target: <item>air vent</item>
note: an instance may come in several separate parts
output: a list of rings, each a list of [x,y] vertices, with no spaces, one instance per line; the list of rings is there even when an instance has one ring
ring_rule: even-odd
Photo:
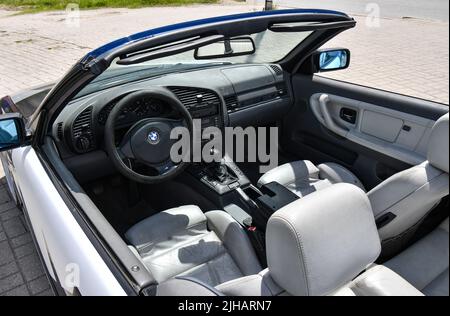
[[[277,76],[283,75],[283,71],[279,65],[277,65],[271,64],[270,66]]]
[[[61,142],[63,139],[63,123],[61,122],[57,124],[57,137]]]
[[[230,112],[231,112],[238,108],[238,100],[236,95],[229,95],[231,96],[224,97],[224,99],[227,111]]]
[[[74,139],[78,138],[81,134],[86,133],[91,133],[92,117],[92,107],[89,107],[82,112],[81,112],[75,120],[72,127],[72,136]]]
[[[218,105],[220,105],[220,100],[216,93],[210,90],[194,88],[178,87],[170,87],[169,89],[173,92],[185,107],[189,109],[189,108],[211,103]]]

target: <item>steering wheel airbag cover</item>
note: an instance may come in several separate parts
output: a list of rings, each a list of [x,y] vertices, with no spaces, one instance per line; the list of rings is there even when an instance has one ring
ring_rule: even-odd
[[[174,141],[170,139],[171,126],[169,124],[162,122],[150,122],[138,128],[133,134],[131,138],[131,148],[134,155],[139,161],[152,164],[162,163],[164,161],[170,158],[169,154]]]

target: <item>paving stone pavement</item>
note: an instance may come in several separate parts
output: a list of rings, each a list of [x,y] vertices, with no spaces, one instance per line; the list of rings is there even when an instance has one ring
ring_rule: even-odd
[[[345,47],[351,50],[351,63],[349,69],[326,73],[327,77],[411,96],[442,103],[449,104],[449,23],[428,21],[416,19],[380,19],[380,27],[371,27],[366,25],[366,18],[356,16],[357,26],[339,35],[325,45],[328,47]]]
[[[6,181],[3,175],[3,171],[0,166],[0,273],[0,296],[52,296],[53,294],[36,251],[33,241],[24,218],[23,214],[15,205],[12,201],[6,187]]]
[[[92,49],[112,40],[150,28],[163,25],[205,17],[260,10],[260,6],[239,3],[222,5],[198,5],[183,7],[163,7],[136,9],[106,9],[81,11],[79,25],[67,23],[65,12],[50,12],[28,15],[13,15],[9,12],[0,10],[0,96],[36,85],[56,80],[64,74],[74,62]],[[349,70],[328,73],[323,75],[332,78],[448,104],[449,100],[449,33],[448,22],[411,19],[382,18],[376,23],[363,16],[354,16],[358,23],[356,28],[345,32],[326,45],[348,47],[352,52],[352,61]]]

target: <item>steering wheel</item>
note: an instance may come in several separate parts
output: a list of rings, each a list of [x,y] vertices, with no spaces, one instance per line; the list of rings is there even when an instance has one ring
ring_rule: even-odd
[[[170,159],[170,152],[172,145],[178,140],[174,139],[170,139],[171,130],[176,127],[185,127],[189,129],[190,135],[192,135],[193,125],[192,117],[184,106],[171,91],[164,88],[152,88],[133,92],[121,99],[113,108],[108,116],[105,126],[105,146],[109,156],[120,173],[132,180],[147,184],[153,184],[168,180],[180,174],[187,165],[184,158],[180,163],[176,164]],[[116,147],[115,124],[123,108],[128,105],[143,98],[148,98],[157,99],[166,103],[181,114],[181,119],[172,119],[159,117],[153,118],[145,118],[137,122],[128,130],[120,141]],[[156,171],[156,175],[147,175],[136,172],[132,167],[131,161],[135,161],[147,166]]]

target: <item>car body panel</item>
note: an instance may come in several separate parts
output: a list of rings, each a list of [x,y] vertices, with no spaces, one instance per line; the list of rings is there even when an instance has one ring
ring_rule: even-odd
[[[31,146],[11,150],[12,161],[15,171],[15,181],[19,184],[24,208],[30,221],[37,245],[50,275],[55,281],[59,280],[60,285],[69,293],[73,293],[75,288],[71,286],[73,280],[78,291],[83,295],[125,295],[125,292],[98,253],[74,217],[49,177],[35,151]],[[77,271],[79,271],[79,284],[77,285]]]

